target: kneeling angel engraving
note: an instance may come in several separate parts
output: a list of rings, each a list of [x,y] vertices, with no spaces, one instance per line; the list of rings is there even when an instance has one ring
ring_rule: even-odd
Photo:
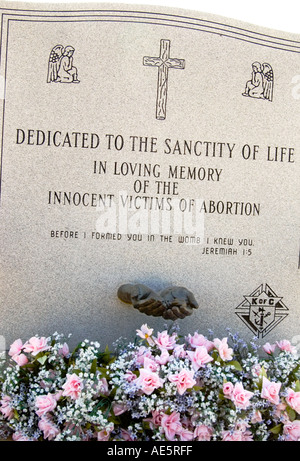
[[[75,49],[71,46],[66,46],[65,48],[61,45],[56,45],[51,51],[49,58],[48,65],[48,69],[47,82],[49,83],[53,82],[68,83],[79,83],[78,76],[77,68],[73,66],[73,56]]]
[[[254,98],[263,99],[271,101],[273,100],[273,90],[274,78],[273,71],[271,65],[267,63],[261,64],[258,62],[254,62],[252,65],[252,73],[251,80],[247,81],[243,96],[248,96]]]

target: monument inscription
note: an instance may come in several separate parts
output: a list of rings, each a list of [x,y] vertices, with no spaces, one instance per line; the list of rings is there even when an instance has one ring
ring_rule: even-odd
[[[109,344],[121,334],[131,338],[133,330],[146,322],[159,329],[167,322],[177,320],[183,332],[196,328],[204,334],[211,328],[217,335],[226,334],[226,326],[248,338],[254,336],[270,341],[283,337],[292,340],[299,336],[300,252],[299,225],[299,109],[300,89],[297,78],[300,48],[299,36],[259,28],[227,19],[179,10],[106,5],[67,9],[47,5],[42,8],[2,4],[0,73],[2,80],[0,206],[0,300],[0,333],[7,342],[37,334],[72,333],[75,342],[89,336]]]

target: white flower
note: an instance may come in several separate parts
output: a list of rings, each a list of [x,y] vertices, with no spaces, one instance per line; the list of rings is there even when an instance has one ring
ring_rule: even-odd
[[[137,329],[136,331],[138,336],[147,341],[149,345],[153,346],[155,344],[153,339],[151,337],[153,333],[153,329],[149,328],[147,324],[143,324],[141,327],[141,329]]]

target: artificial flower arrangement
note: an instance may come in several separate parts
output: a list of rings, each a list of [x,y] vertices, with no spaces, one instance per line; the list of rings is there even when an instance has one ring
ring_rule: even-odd
[[[62,335],[55,334],[48,338],[34,336],[24,343],[19,339],[12,344],[9,351],[9,360],[0,373],[0,439],[8,436],[15,441],[79,441],[248,441],[300,441],[300,361],[295,348],[287,339],[259,347],[255,340],[248,344],[229,332],[227,337],[221,339],[202,335],[197,332],[182,338],[176,328],[156,333],[146,325],[141,325],[134,342],[118,340],[114,351],[101,350],[99,344],[85,340],[71,352]]]

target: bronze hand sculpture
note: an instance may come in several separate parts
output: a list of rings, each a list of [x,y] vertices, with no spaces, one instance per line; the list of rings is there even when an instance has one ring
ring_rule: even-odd
[[[165,319],[175,320],[184,318],[192,314],[193,310],[198,308],[198,304],[193,294],[184,287],[171,287],[155,293],[155,291],[143,284],[124,284],[119,288],[118,293],[119,299],[126,303],[132,304],[134,308],[147,315],[156,316],[161,316]]]

